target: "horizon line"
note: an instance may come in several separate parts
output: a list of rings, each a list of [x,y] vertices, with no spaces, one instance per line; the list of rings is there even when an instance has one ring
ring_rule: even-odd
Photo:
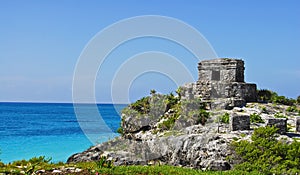
[[[47,104],[47,103],[50,104],[109,104],[124,105],[128,105],[128,103],[120,103],[104,102],[95,102],[97,103],[92,102],[88,102],[76,103],[69,101],[62,101],[64,102],[60,101],[0,101],[0,103],[37,103],[44,104],[42,103]]]

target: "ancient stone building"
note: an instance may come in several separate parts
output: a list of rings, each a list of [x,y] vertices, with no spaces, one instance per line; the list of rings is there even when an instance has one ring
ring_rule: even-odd
[[[256,88],[256,84],[244,83],[244,60],[234,59],[222,58],[220,59],[207,60],[201,61],[198,65],[199,77],[197,82],[187,84],[181,87],[182,91],[182,97],[188,99],[200,98],[204,101],[208,102],[212,108],[230,109],[236,106],[240,107],[245,105],[247,101],[248,102],[253,102],[257,100]]]

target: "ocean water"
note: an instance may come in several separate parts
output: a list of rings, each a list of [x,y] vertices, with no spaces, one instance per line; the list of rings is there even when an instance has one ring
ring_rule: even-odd
[[[89,148],[93,144],[81,129],[74,111],[73,104],[51,103],[0,103],[0,160],[5,163],[11,162],[15,160],[28,159],[35,156],[44,156],[49,158],[51,157],[53,162],[66,161],[68,157],[75,153],[83,151]],[[118,136],[116,131],[120,124],[120,117],[119,112],[127,105],[98,104],[97,107],[103,119],[107,125],[113,132],[111,133],[95,133],[98,139],[98,144]],[[94,121],[81,121],[81,124],[86,124],[88,125]]]

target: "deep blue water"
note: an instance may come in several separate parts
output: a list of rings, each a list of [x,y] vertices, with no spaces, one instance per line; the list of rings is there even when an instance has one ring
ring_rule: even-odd
[[[51,103],[0,103],[0,160],[5,163],[11,162],[15,160],[26,159],[36,156],[42,156],[51,157],[53,162],[66,161],[68,157],[75,153],[83,151],[93,145],[93,144],[84,134],[80,127],[75,114],[73,104]],[[97,106],[100,113],[105,122],[113,132],[109,134],[107,133],[95,133],[99,143],[100,143],[118,135],[116,131],[120,123],[120,117],[119,112],[127,105],[98,104]],[[90,121],[81,121],[81,124],[86,124],[89,126],[94,121]]]

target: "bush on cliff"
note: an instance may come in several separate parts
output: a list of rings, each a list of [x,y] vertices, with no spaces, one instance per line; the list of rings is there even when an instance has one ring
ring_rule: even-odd
[[[273,127],[262,127],[254,130],[254,132],[251,138],[252,141],[243,140],[238,142],[233,142],[232,145],[235,151],[235,154],[233,160],[237,160],[241,162],[233,168],[237,170],[241,170],[249,172],[256,171],[265,174],[295,174],[300,171],[300,143],[295,140],[290,145],[283,140],[278,140],[276,134],[277,128]]]
[[[298,110],[296,106],[290,106],[285,110],[288,112],[299,112],[300,110]]]
[[[295,104],[296,102],[296,100],[295,99],[287,98],[284,96],[274,96],[272,100],[273,103],[278,104],[288,105],[291,106]]]
[[[263,102],[270,102],[272,97],[272,94],[275,93],[271,91],[266,89],[262,89],[257,91],[258,101]]]
[[[221,123],[225,123],[228,124],[230,120],[230,116],[229,113],[226,112],[226,113],[220,116],[219,120]]]
[[[173,93],[169,93],[171,94],[166,95],[166,99],[165,101],[166,105],[166,109],[165,113],[166,112],[170,109],[174,108],[178,103],[180,99],[178,98],[180,97],[175,97]]]
[[[158,128],[164,130],[168,130],[172,129],[174,125],[176,120],[178,119],[179,115],[175,114],[171,116],[167,118],[168,119],[164,121],[158,125]]]
[[[270,90],[264,89],[262,89],[257,91],[257,95],[258,101],[266,103],[271,102],[277,104],[290,105],[288,106],[294,105],[297,101],[295,99],[284,97],[286,96],[279,96],[277,93]]]
[[[209,117],[210,113],[208,112],[204,109],[201,109],[199,110],[198,119],[197,123],[199,124],[202,123],[200,124],[205,125],[206,122]]]
[[[253,123],[264,123],[264,121],[261,117],[261,116],[255,113],[254,113],[250,115],[250,122]]]
[[[144,97],[138,100],[134,103],[131,104],[130,107],[131,108],[140,113],[141,114],[146,114],[150,112],[150,105],[149,101],[150,97]]]

